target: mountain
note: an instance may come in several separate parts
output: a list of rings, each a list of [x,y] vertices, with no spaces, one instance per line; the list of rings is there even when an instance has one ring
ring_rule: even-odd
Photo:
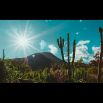
[[[31,70],[36,70],[43,69],[47,67],[50,68],[52,64],[56,64],[55,63],[59,64],[63,62],[62,60],[56,57],[56,56],[49,52],[40,52],[42,53],[37,53],[27,56],[27,59],[23,58],[15,58],[16,61],[20,61],[25,60],[25,62],[29,64],[29,66],[33,69]]]

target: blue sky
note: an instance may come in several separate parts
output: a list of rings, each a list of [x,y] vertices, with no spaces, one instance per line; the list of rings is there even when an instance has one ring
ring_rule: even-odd
[[[57,44],[57,37],[58,39],[61,35],[64,38],[65,42],[64,52],[65,54],[65,59],[67,59],[66,45],[67,33],[70,33],[71,53],[71,58],[72,56],[72,44],[74,39],[76,39],[77,46],[76,51],[76,60],[80,59],[81,56],[84,60],[86,62],[92,59],[93,59],[93,55],[97,52],[96,51],[100,50],[99,45],[100,47],[100,37],[98,29],[100,26],[103,27],[103,20],[0,20],[0,56],[2,59],[2,50],[5,49],[6,58],[10,58],[21,57],[25,56],[24,54],[24,50],[21,44],[16,43],[19,41],[17,35],[23,35],[26,29],[25,37],[30,40],[29,41],[28,43],[31,45],[25,45],[25,54],[28,55],[38,52],[43,52],[47,51],[52,52],[52,53],[60,58],[61,58],[60,51]],[[15,47],[19,46],[18,47],[18,48]],[[21,39],[23,39],[22,37]],[[29,39],[30,38],[32,39]],[[29,47],[26,47],[27,46]]]

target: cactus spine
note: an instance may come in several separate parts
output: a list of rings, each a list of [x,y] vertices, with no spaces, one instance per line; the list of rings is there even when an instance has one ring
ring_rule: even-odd
[[[62,60],[64,61],[64,54],[63,50],[64,44],[64,40],[61,36],[58,40],[57,38],[57,42],[59,47],[61,51]]]
[[[100,45],[101,43],[100,49],[101,47],[100,58],[99,62],[98,75],[98,81],[96,82],[100,83],[101,81],[101,66],[102,62],[103,50],[103,38],[102,34],[103,30],[100,26],[99,28],[100,36],[100,43],[101,41]]]

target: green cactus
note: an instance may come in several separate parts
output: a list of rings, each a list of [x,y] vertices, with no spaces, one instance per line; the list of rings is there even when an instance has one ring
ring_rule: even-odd
[[[74,64],[75,57],[76,45],[76,40],[74,40],[73,45],[73,54],[72,65]]]
[[[73,52],[72,65],[72,74],[74,78],[74,70],[75,72],[74,68],[75,70],[74,65],[75,56],[76,48],[76,40],[74,40],[73,43]]]
[[[101,81],[101,67],[102,63],[103,51],[103,38],[102,34],[103,30],[101,27],[99,27],[100,37],[101,46],[99,47],[101,47],[100,58],[98,70],[98,81],[96,82],[100,83]]]
[[[61,51],[62,60],[64,61],[64,54],[63,50],[64,44],[64,40],[61,36],[59,40],[58,38],[57,41],[59,47]]]
[[[68,59],[68,70],[69,80],[71,80],[72,72],[70,64],[70,39],[69,41],[70,37],[69,39],[69,33],[66,35],[68,36],[67,39],[67,47]]]
[[[5,58],[5,52],[3,48],[3,61]]]

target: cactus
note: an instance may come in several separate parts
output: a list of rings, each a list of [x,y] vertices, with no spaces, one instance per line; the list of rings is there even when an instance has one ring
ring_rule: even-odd
[[[98,70],[98,81],[96,82],[100,83],[101,81],[101,68],[102,62],[103,50],[103,38],[102,34],[103,30],[100,26],[99,28],[100,36],[101,47],[100,45],[101,48],[100,57]]]
[[[75,56],[76,46],[76,40],[74,40],[73,43],[73,53],[72,66],[72,74],[74,78],[74,70],[75,72],[74,68],[75,70],[74,65]]]
[[[70,42],[69,38],[70,40],[69,36],[69,32],[67,35],[67,48],[68,62],[68,70],[69,80],[71,81],[72,74],[73,70],[71,70],[70,61]],[[58,45],[61,50],[61,53],[63,61],[64,61],[64,55],[63,51],[64,43],[64,38],[63,40],[60,36],[60,39],[57,39],[57,41]],[[76,44],[76,40],[74,40],[73,47],[73,59],[72,63],[74,63],[75,57]]]
[[[59,47],[61,51],[62,60],[64,61],[64,54],[63,50],[64,44],[64,40],[61,36],[59,40],[58,38],[57,41]]]
[[[75,57],[76,45],[76,40],[74,40],[73,45],[73,54],[72,65],[74,64]]]
[[[3,61],[5,58],[5,52],[3,48]]]
[[[70,43],[69,38],[70,40],[69,36],[69,32],[67,35],[68,36],[67,39],[67,47],[68,59],[68,70],[69,80],[71,80],[72,73],[70,63]]]

